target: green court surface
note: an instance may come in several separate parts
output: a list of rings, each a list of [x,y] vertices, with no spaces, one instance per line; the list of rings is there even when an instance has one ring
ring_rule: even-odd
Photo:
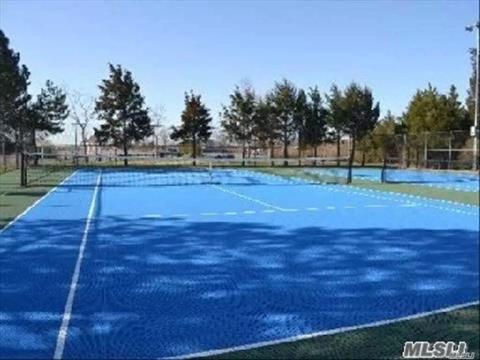
[[[374,190],[401,193],[408,195],[425,197],[426,198],[439,199],[473,205],[480,206],[480,200],[478,192],[465,192],[442,188],[435,188],[422,186],[413,184],[399,183],[378,183],[363,180],[353,179],[352,186],[355,186]],[[290,177],[301,177],[310,180],[316,180],[313,174],[299,172],[297,168],[284,168],[278,167],[276,168],[269,168],[261,169],[261,171],[281,176]]]
[[[13,170],[0,174],[0,229],[3,227],[30,206],[37,200],[47,193],[51,189],[51,185],[41,185],[24,188],[20,186],[20,170]],[[61,181],[68,173],[56,173],[52,183]]]
[[[384,326],[346,332],[340,334],[315,337],[310,339],[236,352],[210,357],[210,359],[391,359],[402,358],[403,345],[407,341],[427,341],[431,342],[440,341],[466,341],[469,346],[469,351],[474,352],[477,358],[479,358],[480,307],[472,306],[467,308]]]
[[[465,308],[386,325],[343,332],[337,334],[320,336],[294,341],[260,347],[248,350],[236,351],[218,355],[210,358],[247,359],[297,359],[301,358],[332,359],[372,359],[382,358],[387,359],[400,358],[403,350],[403,344],[407,341],[466,341],[469,345],[469,351],[473,351],[479,357],[480,307],[476,305]],[[0,228],[2,228],[36,201],[51,190],[51,186],[31,186],[24,188],[19,186],[19,171],[11,171],[0,175]],[[351,186],[371,189],[373,191],[385,191],[405,194],[405,196],[417,196],[444,200],[478,206],[479,202],[478,193],[473,193],[405,184],[382,184],[356,180]],[[287,177],[304,177],[308,179],[310,175],[299,174],[298,170],[293,168],[262,169],[258,168],[254,170]],[[69,174],[67,172],[55,174],[55,178],[49,184],[59,182]]]

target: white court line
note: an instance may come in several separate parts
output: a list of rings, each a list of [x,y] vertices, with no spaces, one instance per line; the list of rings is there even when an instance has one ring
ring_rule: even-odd
[[[342,191],[344,192],[382,200],[386,200],[398,202],[405,204],[416,204],[419,206],[426,207],[443,210],[444,211],[454,212],[463,214],[468,215],[478,216],[478,214],[462,210],[431,204],[431,202],[437,202],[456,205],[460,206],[473,207],[471,206],[459,203],[453,203],[448,201],[442,200],[424,198],[419,196],[414,196],[410,195],[409,198],[413,198],[417,200],[430,200],[420,203],[416,203],[412,200],[408,200],[401,198],[400,199],[391,195],[397,195],[396,193],[386,192],[382,192],[378,190],[366,189],[354,191],[350,190],[340,189],[332,190],[335,191]],[[378,193],[385,194],[385,196],[373,194],[371,193]],[[354,185],[352,188],[356,188]],[[346,186],[342,186],[345,188]]]
[[[45,194],[28,207],[21,213],[8,223],[1,229],[0,230],[0,235],[31,210],[52,193],[58,189],[58,187],[62,185],[70,179],[78,171],[75,171],[57,185],[51,189]]]
[[[143,218],[150,218],[154,219],[158,218],[162,218],[162,215],[160,214],[146,214],[148,215],[144,215]]]
[[[242,212],[245,214],[254,214],[257,212],[252,210],[251,210],[247,210]]]
[[[214,188],[215,188],[220,191],[234,195],[243,199],[251,201],[259,204],[266,207],[274,209],[278,211],[284,211],[286,210],[282,208],[268,203],[252,197],[248,196],[245,195],[232,190],[229,190],[220,186],[216,185],[210,185]]]
[[[369,208],[385,208],[386,206],[387,205],[372,204],[370,205],[364,205],[364,207]]]
[[[204,212],[206,213],[202,213],[199,215],[206,216],[215,216],[219,214],[215,212]]]
[[[236,351],[249,350],[262,347],[287,343],[308,339],[315,337],[330,335],[351,331],[381,326],[424,317],[431,315],[452,311],[479,304],[479,301],[466,303],[452,306],[436,310],[424,312],[416,314],[393,319],[383,320],[360,325],[345,327],[322,331],[275,340],[259,342],[250,344],[232,347],[182,355],[172,357],[168,357],[165,359],[187,359],[201,357],[205,357],[229,353]]]
[[[73,303],[80,274],[81,266],[83,259],[91,223],[95,211],[97,195],[101,179],[101,171],[98,176],[87,217],[85,226],[74,271],[65,307],[61,325],[58,334],[56,346],[54,355],[54,359],[62,359],[69,324],[72,314]]]

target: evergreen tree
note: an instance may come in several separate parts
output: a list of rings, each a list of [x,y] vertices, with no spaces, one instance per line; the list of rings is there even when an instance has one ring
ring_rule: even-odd
[[[335,83],[333,84],[330,90],[330,92],[327,96],[328,110],[327,119],[326,117],[327,124],[333,134],[334,139],[335,137],[337,152],[337,157],[340,157],[340,146],[341,138],[345,132],[346,124],[346,116],[344,106],[344,97],[342,92]],[[339,165],[339,162],[336,163]]]
[[[15,140],[15,146],[17,157],[17,168],[19,164],[18,159],[19,151],[23,150],[24,137],[26,124],[25,123],[28,111],[28,103],[31,98],[27,91],[30,74],[26,66],[20,64],[20,55],[9,47],[9,40],[1,29],[0,31],[0,131],[7,133],[12,132]]]
[[[297,131],[298,143],[298,149],[299,157],[301,157],[301,152],[306,148],[307,144],[308,134],[307,123],[309,108],[309,106],[306,93],[303,89],[299,89],[297,95],[295,113],[294,115],[295,127]]]
[[[31,105],[30,112],[30,116],[28,120],[28,127],[31,132],[33,149],[35,150],[36,146],[36,136],[37,132],[45,134],[57,134],[64,131],[63,124],[64,120],[68,117],[69,113],[68,106],[66,102],[66,95],[62,89],[54,85],[52,81],[47,80],[45,87],[37,97],[36,101]]]
[[[384,161],[394,149],[399,145],[395,140],[395,135],[401,132],[401,125],[398,121],[396,117],[389,111],[387,111],[386,115],[377,123],[371,134],[371,140],[370,145],[372,150],[380,151],[381,156]],[[399,154],[393,154],[394,156]]]
[[[469,79],[469,87],[467,90],[467,94],[466,103],[468,111],[468,114],[471,120],[472,124],[473,124],[475,108],[475,95],[476,71],[476,49],[474,48],[469,49],[472,71],[471,75]]]
[[[355,155],[356,145],[356,141],[369,133],[375,126],[378,120],[380,112],[379,103],[374,103],[373,95],[370,89],[366,87],[362,88],[357,83],[351,83],[346,89],[344,93],[345,129],[346,133],[350,136],[351,142],[351,146],[349,162],[348,181],[349,183],[352,178],[352,166]]]
[[[95,109],[98,115],[99,120],[104,122],[99,127],[94,129],[96,138],[102,143],[111,143],[116,146],[123,146],[123,155],[128,156],[128,149],[131,143],[139,141],[153,134],[153,130],[144,99],[140,92],[140,87],[134,80],[130,71],[124,70],[120,65],[114,66],[109,64],[110,74],[108,79],[103,80],[102,85],[99,86],[101,93],[100,97],[97,99]],[[127,157],[123,162],[128,165]]]
[[[270,149],[270,158],[274,158],[274,150],[275,142],[281,137],[279,122],[275,112],[275,109],[269,100],[260,98],[257,102],[254,118],[253,133],[256,139],[261,143],[264,148],[267,147]]]
[[[185,92],[185,108],[182,113],[181,118],[181,125],[178,127],[173,127],[171,137],[172,140],[181,140],[192,144],[192,155],[193,159],[196,159],[198,143],[202,141],[206,141],[210,138],[212,130],[210,124],[212,120],[209,109],[202,103],[201,95],[195,95],[192,90],[189,94]]]
[[[274,89],[267,96],[267,100],[271,103],[272,111],[278,119],[278,121],[280,136],[283,146],[283,157],[288,159],[288,146],[295,137],[297,130],[297,124],[295,121],[295,117],[297,109],[297,89],[294,84],[285,79],[281,82],[275,83]]]
[[[326,121],[328,113],[326,109],[323,107],[320,93],[317,87],[310,88],[308,95],[309,99],[308,105],[307,103],[308,108],[305,126],[305,143],[308,145],[313,147],[314,151],[314,157],[317,157],[317,148],[325,137],[326,133]]]
[[[458,94],[455,87],[452,85],[448,94],[440,94],[436,88],[429,84],[427,88],[423,90],[418,90],[410,102],[404,115],[409,134],[420,134],[426,132],[434,132],[458,130],[468,130],[470,123],[464,108],[458,98]]]
[[[462,130],[467,133],[469,130],[471,125],[473,125],[473,116],[471,119],[469,116],[468,111],[459,100],[459,95],[454,85],[451,85],[449,92],[444,98],[447,118],[449,119],[449,127],[451,127],[451,130]]]
[[[240,142],[242,147],[242,159],[245,159],[246,153],[246,148],[252,140],[253,134],[254,120],[256,108],[256,100],[254,90],[248,86],[241,89],[237,86],[234,91],[230,96],[230,103],[228,107],[223,106],[223,110],[220,115],[222,119],[221,125],[231,140]]]

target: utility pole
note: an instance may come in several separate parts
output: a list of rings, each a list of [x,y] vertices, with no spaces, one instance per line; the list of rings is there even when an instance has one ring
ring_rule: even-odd
[[[476,24],[466,27],[467,31],[471,32],[476,31],[476,63],[475,86],[475,102],[474,121],[474,125],[472,130],[473,142],[473,170],[476,171],[478,170],[478,149],[479,125],[478,127],[479,119],[479,102],[480,96],[479,89],[480,67],[480,21],[477,21]]]

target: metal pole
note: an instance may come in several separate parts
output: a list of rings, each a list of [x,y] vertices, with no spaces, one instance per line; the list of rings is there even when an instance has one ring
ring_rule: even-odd
[[[479,117],[479,102],[480,96],[479,89],[480,67],[480,20],[476,25],[477,44],[476,49],[476,66],[475,97],[475,105],[474,126],[475,132],[474,136],[473,147],[474,147],[473,152],[473,170],[478,170],[478,159],[477,161],[478,153],[478,141],[479,131],[478,127]]]
[[[478,144],[479,130],[478,126],[479,120],[479,106],[480,96],[479,89],[480,67],[480,21],[477,21],[476,24],[466,27],[467,31],[471,32],[476,31],[476,57],[475,90],[475,103],[474,120],[473,147],[473,170],[478,170],[478,163],[477,159],[478,155]]]

